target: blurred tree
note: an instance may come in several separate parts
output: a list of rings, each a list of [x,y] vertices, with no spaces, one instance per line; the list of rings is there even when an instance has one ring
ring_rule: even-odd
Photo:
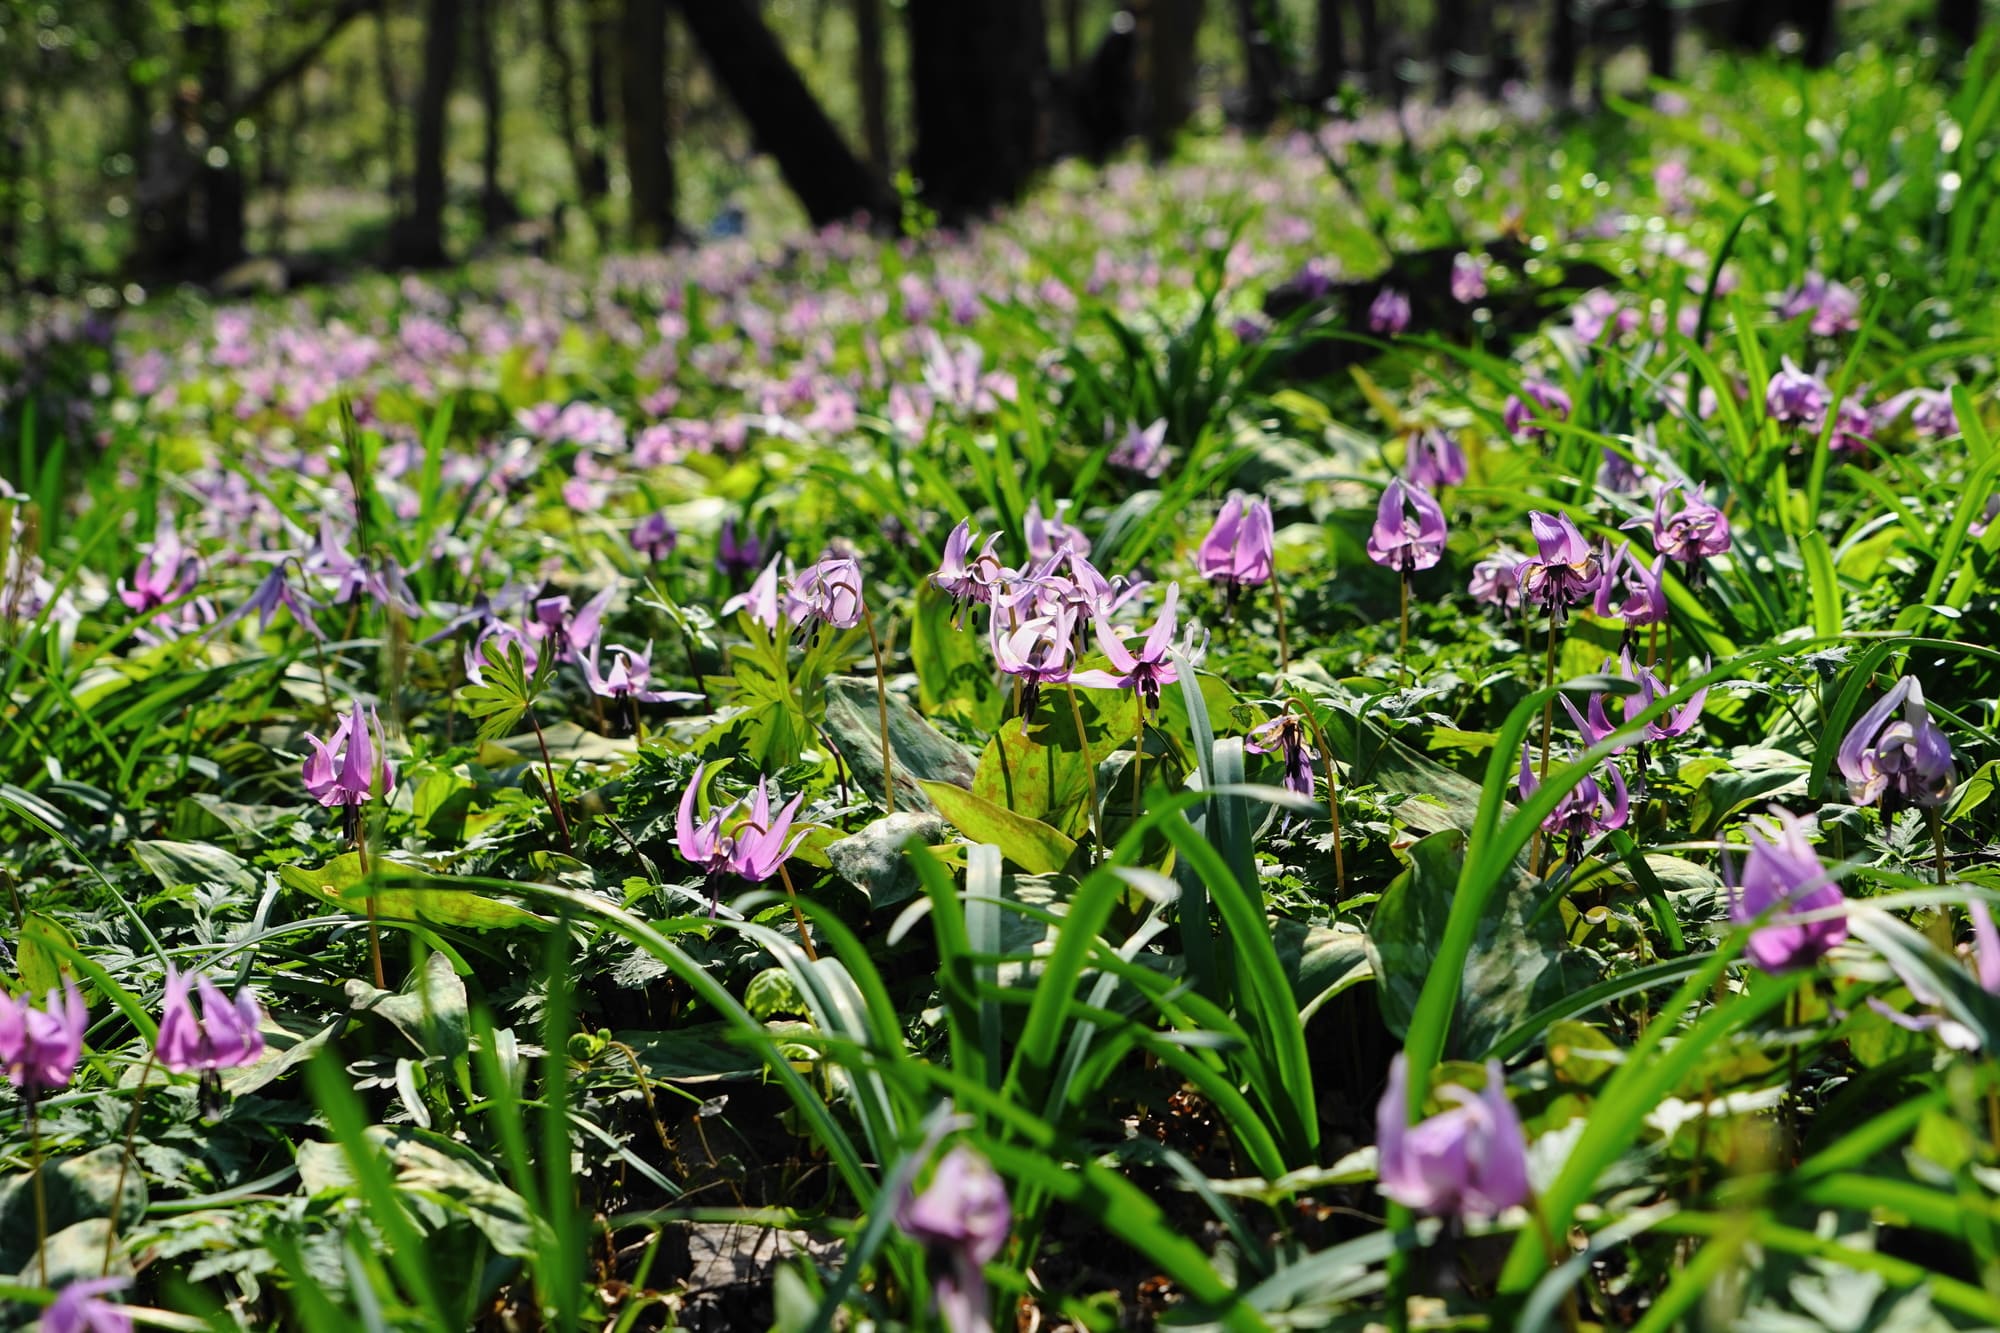
[[[1655,78],[1670,79],[1675,78],[1676,13],[1672,0],[1644,0],[1643,21],[1650,75]]]
[[[448,133],[448,100],[458,61],[461,0],[427,0],[422,79],[418,97],[411,210],[392,241],[391,258],[394,263],[415,266],[439,265],[446,261],[442,218],[446,201],[445,157]]]
[[[1050,82],[1046,19],[1041,0],[910,0],[907,6],[917,139],[913,164],[921,196],[945,221],[956,222],[1017,198],[1047,153]]]
[[[629,192],[628,233],[634,245],[655,246],[669,242],[676,232],[676,188],[669,144],[669,111],[666,87],[669,42],[666,5],[660,0],[622,0],[619,38],[621,123]]]
[[[595,218],[609,190],[609,145],[611,141],[611,119],[608,69],[612,48],[616,40],[616,0],[586,0],[585,65],[586,168],[589,179],[583,191]],[[596,218],[601,231],[602,218]]]
[[[1977,42],[1982,7],[1979,0],[1938,0],[1937,19],[1940,30],[1950,39],[1962,48],[1969,49]]]
[[[384,105],[383,143],[382,149],[387,165],[387,192],[391,233],[400,226],[405,213],[407,183],[404,168],[403,129],[404,99],[401,91],[394,40],[391,30],[392,6],[389,0],[384,0],[377,9],[374,23],[376,73]]]
[[[1150,151],[1157,160],[1171,154],[1175,139],[1192,112],[1196,63],[1196,47],[1202,19],[1203,0],[1138,0],[1145,98],[1145,128]]]
[[[1267,128],[1276,118],[1282,99],[1284,72],[1282,55],[1275,37],[1276,15],[1273,11],[1273,0],[1233,0],[1239,34],[1244,47],[1246,77],[1242,116],[1244,124],[1255,131]]]
[[[872,169],[886,176],[892,164],[888,122],[888,82],[882,0],[853,0],[857,47],[856,73],[861,105],[867,159]]]
[[[1569,110],[1573,105],[1573,92],[1577,70],[1579,51],[1577,18],[1571,7],[1571,0],[1551,0],[1549,10],[1549,28],[1547,39],[1545,76],[1552,102],[1560,110]]]
[[[790,62],[781,45],[748,0],[678,0],[681,17],[712,73],[750,126],[758,147],[774,158],[786,182],[815,225],[825,225],[866,213],[879,223],[893,223],[900,213],[895,193],[855,155]]]
[[[556,0],[538,0],[544,61],[544,98],[553,110],[556,126],[568,153],[579,204],[587,215],[595,219],[608,185],[601,154],[593,156],[576,113],[576,63]]]
[[[1313,100],[1322,102],[1338,93],[1347,67],[1341,11],[1341,0],[1318,0],[1316,8],[1315,52],[1316,64],[1312,87]]]
[[[500,181],[504,124],[504,106],[496,30],[501,0],[470,0],[473,67],[482,109],[482,142],[480,207],[483,233],[490,238],[518,219],[518,209]],[[653,9],[661,9],[660,0],[654,0]]]

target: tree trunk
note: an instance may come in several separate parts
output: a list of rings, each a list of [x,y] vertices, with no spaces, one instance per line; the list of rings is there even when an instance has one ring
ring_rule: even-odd
[[[385,109],[383,152],[388,165],[387,188],[392,234],[399,229],[406,214],[406,180],[404,172],[403,129],[403,100],[391,31],[391,6],[385,1],[376,13],[375,25],[377,74]]]
[[[1313,86],[1314,99],[1323,102],[1337,95],[1346,69],[1346,62],[1340,0],[1318,0],[1315,40],[1316,69]]]
[[[1650,74],[1655,78],[1670,79],[1675,78],[1675,50],[1676,28],[1674,5],[1668,0],[1645,0],[1643,20]]]
[[[470,0],[471,10],[474,73],[482,109],[482,139],[480,204],[483,235],[493,236],[518,219],[518,211],[500,181],[504,124],[503,94],[497,50],[497,13],[500,0]]]
[[[1386,86],[1387,67],[1383,58],[1381,35],[1376,0],[1353,0],[1360,56],[1360,66],[1366,73],[1366,83],[1371,93],[1379,97]]]
[[[608,146],[611,140],[608,62],[612,43],[616,41],[616,18],[611,6],[614,0],[588,0],[586,29],[585,109],[587,128],[584,162],[588,178],[583,192],[594,208],[609,192]]]
[[[888,121],[888,82],[882,0],[853,0],[857,47],[856,73],[861,104],[867,160],[876,172],[886,176],[892,166]]]
[[[228,28],[220,25],[190,24],[183,31],[190,67],[198,73],[201,100],[200,117],[207,148],[198,178],[202,217],[201,241],[196,261],[203,276],[220,272],[244,258],[246,237],[244,176],[233,134],[234,73],[232,44]],[[217,148],[221,150],[219,163],[215,160]]]
[[[815,226],[826,225],[866,213],[878,223],[894,223],[899,213],[895,194],[852,152],[785,54],[783,48],[747,0],[680,0],[678,11],[716,79],[750,125],[759,149],[770,154]]]
[[[1148,22],[1144,45],[1146,101],[1146,132],[1150,151],[1157,160],[1171,154],[1176,137],[1192,113],[1196,59],[1196,42],[1201,24],[1203,0],[1149,0],[1144,9]]]
[[[19,198],[24,184],[26,146],[20,132],[25,119],[17,113],[13,85],[0,80],[0,278],[10,290],[18,289],[22,272]]]
[[[586,214],[593,216],[603,192],[594,174],[576,111],[576,65],[555,0],[539,0],[538,7],[544,51],[544,97],[553,112],[556,124],[568,152],[578,200]]]
[[[1937,22],[1940,29],[1949,40],[1961,48],[1969,50],[1977,41],[1981,16],[1981,0],[1939,0],[1937,7]]]
[[[1018,198],[1046,151],[1050,83],[1045,14],[1040,0],[910,0],[907,7],[917,136],[913,165],[923,200],[949,222],[957,222]]]
[[[1547,80],[1553,102],[1558,109],[1567,110],[1574,106],[1573,95],[1578,59],[1578,35],[1576,19],[1571,7],[1571,0],[1551,0],[1549,12],[1550,27],[1547,44]]]
[[[1448,102],[1456,95],[1461,83],[1457,61],[1466,46],[1471,18],[1467,10],[1466,0],[1437,0],[1432,37],[1432,59],[1437,71],[1437,97],[1440,102]]]
[[[623,0],[620,39],[620,89],[624,153],[629,183],[628,233],[633,245],[654,247],[668,242],[675,232],[675,184],[668,140],[668,107],[666,76],[668,61],[667,11],[661,0]]]
[[[1246,126],[1255,130],[1265,129],[1275,120],[1280,106],[1283,71],[1281,56],[1271,31],[1274,17],[1271,11],[1272,0],[1234,0],[1238,29],[1244,47],[1246,81],[1242,115]]]
[[[404,265],[429,266],[446,263],[443,226],[446,191],[447,114],[449,95],[457,65],[461,11],[461,0],[428,0],[425,30],[423,77],[418,99],[411,213],[393,248],[395,261]]]

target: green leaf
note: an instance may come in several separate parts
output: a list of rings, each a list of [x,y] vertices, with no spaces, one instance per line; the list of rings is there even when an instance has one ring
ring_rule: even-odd
[[[888,699],[889,739],[899,806],[929,807],[921,784],[939,782],[962,788],[974,783],[975,768],[971,752],[936,729],[903,698],[892,694]],[[883,792],[881,721],[873,677],[841,676],[829,680],[826,691],[825,730],[844,758],[856,784],[880,801]]]
[[[132,850],[135,857],[168,891],[183,886],[220,886],[247,895],[255,895],[260,884],[247,865],[234,855],[212,844],[153,840],[133,842]]]
[[[346,908],[361,910],[370,899],[379,918],[485,930],[546,924],[543,918],[512,903],[487,896],[446,879],[430,877],[401,866],[377,865],[378,872],[385,885],[363,894],[364,879],[358,853],[345,853],[316,870],[292,865],[278,868],[282,884]],[[393,886],[398,881],[429,886],[421,889]]]
[[[1067,865],[1077,845],[1059,830],[996,805],[964,789],[943,783],[923,782],[919,784],[945,819],[973,842],[990,843],[1000,848],[1003,855],[1030,873],[1054,873]]]
[[[62,986],[61,953],[50,948],[51,943],[72,951],[77,948],[74,937],[57,919],[44,913],[30,912],[22,918],[17,957],[21,985],[27,993],[39,996]]]

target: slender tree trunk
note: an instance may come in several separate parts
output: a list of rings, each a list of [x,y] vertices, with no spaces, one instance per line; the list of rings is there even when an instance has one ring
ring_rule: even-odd
[[[18,288],[22,272],[19,198],[24,182],[25,144],[19,131],[25,117],[17,113],[14,86],[9,82],[0,80],[0,278],[10,290]]]
[[[628,228],[631,241],[638,246],[658,246],[671,239],[675,230],[675,184],[668,140],[668,107],[666,75],[669,58],[667,12],[662,0],[623,0],[620,39],[620,88],[624,153],[630,186]]]
[[[1192,113],[1196,62],[1196,42],[1201,24],[1203,0],[1149,0],[1145,10],[1149,24],[1144,44],[1146,103],[1146,132],[1150,151],[1156,159],[1170,155],[1179,132]]]
[[[221,25],[189,24],[183,31],[190,66],[198,72],[201,91],[201,119],[209,151],[198,178],[203,217],[202,240],[198,262],[203,275],[218,273],[244,258],[246,234],[244,174],[233,132],[234,75],[232,42],[228,28]]]
[[[504,125],[504,102],[497,48],[499,0],[470,0],[472,26],[473,64],[482,111],[481,200],[482,232],[490,238],[518,219],[518,211],[500,181]]]
[[[584,212],[594,218],[603,193],[599,175],[594,172],[576,110],[576,65],[556,0],[538,0],[542,44],[544,49],[544,97],[551,110],[568,152],[578,200]]]
[[[1432,59],[1437,71],[1437,97],[1440,102],[1449,101],[1458,91],[1461,81],[1456,62],[1466,45],[1471,21],[1467,8],[1467,0],[1437,0],[1432,35]]]
[[[1259,130],[1266,128],[1276,119],[1281,100],[1283,77],[1283,62],[1272,33],[1271,0],[1234,0],[1237,24],[1245,52],[1245,93],[1242,116],[1247,127]]]
[[[1347,66],[1344,48],[1344,35],[1341,11],[1342,0],[1318,0],[1315,39],[1316,68],[1312,90],[1315,99],[1322,102],[1338,93]]]
[[[1547,48],[1547,82],[1556,108],[1566,110],[1572,107],[1578,57],[1578,32],[1576,18],[1571,8],[1571,0],[1550,0]]]
[[[1383,56],[1382,37],[1376,0],[1354,0],[1353,4],[1359,49],[1359,66],[1366,74],[1366,83],[1371,93],[1380,97],[1386,87],[1387,69]]]
[[[391,26],[393,14],[391,5],[385,0],[375,15],[375,53],[378,80],[384,104],[383,153],[387,163],[387,188],[392,233],[397,230],[406,214],[406,178],[404,168],[403,127],[403,99]]]
[[[445,262],[443,218],[446,201],[446,155],[448,132],[448,99],[457,66],[461,12],[460,0],[427,0],[423,78],[418,99],[411,213],[394,248],[396,262],[415,266],[437,265]]]
[[[595,209],[609,192],[608,146],[611,140],[609,59],[611,46],[616,40],[616,15],[611,6],[614,0],[589,0],[586,25],[585,110],[587,129],[585,164],[588,177],[583,194]]]
[[[1676,15],[1672,0],[1645,0],[1643,20],[1650,75],[1661,80],[1675,78]]]
[[[888,121],[888,82],[882,0],[853,0],[857,47],[856,73],[861,104],[867,161],[874,171],[886,176],[891,167],[891,150]]]
[[[907,5],[917,138],[913,165],[924,201],[954,223],[1017,198],[1046,153],[1050,85],[1045,14],[1040,0],[910,0]]]
[[[1949,40],[1963,49],[1969,49],[1977,42],[1981,16],[1981,0],[1939,0],[1937,7],[1937,26]]]
[[[678,0],[683,21],[715,77],[748,122],[759,148],[773,157],[785,179],[815,225],[826,225],[866,213],[879,223],[893,224],[899,211],[896,198],[883,179],[869,170],[848,146],[748,0]]]

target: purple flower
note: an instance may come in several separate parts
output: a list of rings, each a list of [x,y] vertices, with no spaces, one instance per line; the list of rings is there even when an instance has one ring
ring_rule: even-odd
[[[794,623],[803,626],[819,621],[837,630],[857,627],[863,619],[862,575],[857,561],[849,557],[828,557],[791,576],[784,594],[786,616]]]
[[[653,562],[664,560],[678,545],[678,532],[664,511],[657,511],[643,517],[630,533],[630,543],[636,553]]]
[[[308,794],[323,807],[343,806],[352,810],[368,803],[372,795],[388,796],[395,787],[394,767],[385,752],[377,759],[376,750],[383,732],[374,707],[364,710],[357,702],[340,721],[330,740],[323,741],[309,732],[305,738],[314,751],[304,762],[302,778]]]
[[[246,616],[254,611],[258,618],[258,630],[260,634],[267,632],[272,618],[281,607],[289,611],[294,623],[304,627],[314,638],[323,640],[325,636],[311,614],[311,609],[318,605],[310,596],[291,584],[287,578],[285,565],[281,562],[266,575],[248,601],[225,617],[218,625],[218,629]]]
[[[1516,570],[1524,601],[1545,607],[1556,624],[1562,621],[1567,608],[1592,601],[1604,574],[1596,549],[1584,538],[1567,515],[1554,515],[1533,510],[1529,517],[1539,554],[1522,559]]]
[[[751,801],[747,820],[735,829],[728,857],[729,868],[746,880],[761,882],[770,878],[804,838],[807,830],[791,831],[795,816],[804,798],[802,792],[772,815],[767,779],[760,778]]]
[[[1148,710],[1158,711],[1162,686],[1179,680],[1178,668],[1170,655],[1175,628],[1179,584],[1170,584],[1158,617],[1136,657],[1127,647],[1120,632],[1099,615],[1093,623],[1099,647],[1112,663],[1114,671],[1090,670],[1074,672],[1069,679],[1075,684],[1091,688],[1133,689]]]
[[[1602,450],[1596,484],[1600,489],[1619,494],[1627,493],[1638,488],[1644,474],[1641,465],[1621,451],[1607,447]]]
[[[1442,487],[1461,485],[1467,474],[1467,462],[1463,451],[1451,435],[1438,427],[1432,426],[1416,430],[1407,441],[1404,477],[1413,486],[1433,493]]]
[[[1519,568],[1526,558],[1503,543],[1491,554],[1474,565],[1468,589],[1470,595],[1476,603],[1494,606],[1509,614],[1520,607],[1522,598]]]
[[[1651,522],[1655,548],[1658,555],[1681,562],[1691,585],[1700,588],[1705,572],[1705,558],[1725,553],[1732,547],[1731,523],[1721,509],[1708,502],[1700,488],[1690,489],[1686,483],[1677,483],[1658,492]],[[1645,519],[1633,519],[1623,525],[1628,528],[1644,525]],[[1679,510],[1669,509],[1677,496],[1681,502]]]
[[[1821,378],[1803,371],[1788,356],[1781,358],[1781,369],[1771,377],[1766,394],[1766,409],[1771,418],[1782,425],[1795,427],[1809,433],[1818,432],[1824,424],[1825,414],[1832,402],[1831,390]]]
[[[1952,749],[1946,737],[1930,718],[1919,682],[1907,674],[1854,724],[1838,750],[1837,763],[1848,784],[1850,797],[1856,805],[1882,804],[1885,812],[1911,804],[1929,807],[1941,806],[1950,797],[1955,779]]]
[[[1371,332],[1392,337],[1400,335],[1409,325],[1411,318],[1411,306],[1407,295],[1395,288],[1385,287],[1374,297],[1368,312],[1368,326]]]
[[[788,603],[782,595],[780,565],[786,563],[785,579],[789,580],[789,565],[780,554],[775,555],[746,592],[731,597],[722,604],[719,614],[727,616],[742,610],[755,623],[776,634],[786,622]]]
[[[1666,555],[1657,556],[1650,569],[1634,555],[1628,542],[1622,544],[1603,561],[1603,573],[1597,588],[1594,610],[1601,617],[1619,616],[1628,630],[1662,623],[1667,619],[1669,607],[1661,579],[1661,572]]]
[[[1801,916],[1840,908],[1845,900],[1804,835],[1805,822],[1774,806],[1775,821],[1752,821],[1749,830],[1749,847],[1739,874],[1726,855],[1723,859],[1723,877],[1731,891],[1729,919],[1736,924],[1750,923],[1772,911],[1766,924],[1751,932],[1745,952],[1756,965],[1767,972],[1780,973],[1814,962],[1846,939],[1849,929],[1842,915],[1816,920],[1798,920]]]
[[[1068,522],[1067,515],[1071,500],[1056,501],[1054,516],[1045,518],[1037,498],[1030,500],[1024,519],[1026,547],[1034,560],[1048,560],[1067,550],[1078,555],[1087,556],[1093,547],[1090,539],[1079,529]]]
[[[712,878],[728,866],[734,851],[734,839],[722,833],[723,825],[739,806],[740,800],[725,807],[712,808],[707,818],[696,824],[695,817],[697,798],[709,765],[698,766],[678,805],[675,840],[677,848],[683,858]]]
[[[1392,478],[1381,496],[1375,522],[1365,547],[1370,557],[1377,564],[1406,575],[1414,571],[1431,568],[1441,559],[1446,543],[1446,522],[1440,506],[1426,490],[1405,486],[1400,478]]]
[[[1388,1083],[1377,1110],[1377,1147],[1380,1193],[1394,1201],[1428,1215],[1491,1218],[1527,1200],[1529,1193],[1525,1131],[1506,1094],[1504,1073],[1498,1061],[1487,1062],[1485,1090],[1476,1095],[1457,1084],[1437,1089],[1438,1098],[1452,1103],[1451,1108],[1411,1126],[1407,1090],[1407,1056],[1400,1052],[1392,1059]]]
[[[1288,710],[1253,729],[1245,739],[1245,751],[1256,754],[1277,754],[1282,758],[1284,788],[1307,798],[1313,797],[1315,777],[1305,721],[1298,715]]]
[[[1133,423],[1124,437],[1108,454],[1107,461],[1111,466],[1148,479],[1156,479],[1163,475],[1169,460],[1164,441],[1168,423],[1164,417],[1142,429]]]
[[[1975,978],[1981,989],[1990,995],[2000,995],[2000,933],[1984,900],[1975,898],[1967,905],[1973,928],[1974,940],[1970,953]],[[1879,1014],[1907,1030],[1918,1032],[1934,1030],[1949,1049],[1975,1052],[1982,1045],[1979,1036],[1946,1014],[1907,1015],[1892,1008],[1871,996],[1868,1003]],[[1935,994],[1926,979],[1897,968],[1898,974],[1917,1002],[1936,1008],[1942,1004],[1942,997]]]
[[[1274,553],[1274,526],[1269,503],[1261,497],[1247,498],[1233,491],[1197,551],[1196,566],[1204,577],[1223,586],[1231,599],[1244,587],[1261,586],[1272,578]]]
[[[651,685],[651,665],[652,641],[648,642],[643,650],[636,651],[620,645],[608,645],[613,660],[608,673],[600,668],[600,654],[595,644],[582,665],[587,686],[598,696],[614,700],[634,700],[650,703],[686,702],[703,698],[699,693],[653,689]]]
[[[74,983],[65,977],[61,994],[51,988],[42,1009],[0,991],[0,1063],[14,1087],[31,1090],[58,1090],[68,1085],[80,1058],[87,1021],[86,1006]]]
[[[1586,776],[1568,791],[1543,822],[1542,829],[1552,837],[1567,836],[1565,863],[1573,865],[1581,860],[1585,841],[1599,833],[1623,827],[1629,815],[1629,793],[1621,771],[1615,762],[1606,761],[1605,767],[1610,787],[1608,793],[1594,775]],[[1540,785],[1531,765],[1529,746],[1524,743],[1517,788],[1521,800],[1529,799]]]
[[[262,1008],[249,988],[240,989],[232,1002],[206,974],[181,972],[169,965],[156,1044],[156,1058],[167,1069],[178,1074],[193,1070],[212,1071],[254,1063],[266,1046],[261,1030]],[[191,983],[200,1000],[200,1015],[189,995]]]
[[[1623,723],[1610,723],[1605,710],[1606,693],[1593,693],[1582,715],[1566,696],[1562,701],[1587,744],[1595,746],[1624,725],[1628,725],[1659,700],[1673,692],[1650,667],[1634,664],[1628,649],[1622,653],[1616,664],[1607,658],[1602,667],[1603,675],[1615,674],[1639,687],[1633,692],[1622,696]],[[1703,687],[1662,717],[1645,724],[1640,742],[1642,755],[1647,743],[1674,739],[1687,733],[1699,720],[1705,707],[1707,687]]]
[[[1545,434],[1544,422],[1563,422],[1569,419],[1574,408],[1568,394],[1552,382],[1538,378],[1530,378],[1522,383],[1522,394],[1510,395],[1503,406],[1503,422],[1510,435],[1519,440],[1540,442]]]
[[[104,1294],[130,1286],[131,1279],[123,1276],[109,1276],[71,1281],[40,1316],[39,1333],[133,1333],[133,1321],[122,1307],[101,1299]]]
[[[1872,444],[1878,417],[1855,395],[1848,395],[1842,399],[1836,412],[1834,429],[1829,441],[1829,449],[1839,452],[1865,453]]]
[[[1860,297],[1853,289],[1843,284],[1831,282],[1816,270],[1807,273],[1799,285],[1786,293],[1781,301],[1778,312],[1781,319],[1790,320],[1810,311],[1813,315],[1808,328],[1817,336],[1831,336],[1835,333],[1859,329]]]
[[[1004,569],[994,552],[1000,539],[998,532],[989,536],[976,556],[972,554],[972,544],[976,539],[967,520],[962,519],[948,536],[939,569],[931,577],[932,583],[962,607],[973,602],[988,603],[992,601],[995,582]]]
[[[556,661],[567,664],[578,663],[595,647],[602,629],[602,619],[616,591],[614,582],[573,611],[568,595],[547,596],[535,600],[525,629],[532,641],[552,646]]]
[[[483,627],[464,651],[463,664],[468,680],[475,685],[485,685],[485,671],[503,663],[511,650],[519,650],[525,674],[531,675],[538,669],[540,656],[534,640],[511,625],[494,619]]]
[[[191,595],[200,579],[202,566],[199,556],[184,546],[172,524],[163,523],[134,574],[129,588],[122,579],[116,587],[120,600],[135,613],[143,614]]]
[[[733,582],[761,565],[764,560],[764,543],[755,531],[740,531],[735,517],[725,517],[721,525],[716,558],[717,569]]]
[[[1029,617],[1010,625],[1003,622],[1012,614],[995,606],[989,622],[989,641],[998,669],[1021,680],[1024,686],[1024,717],[1032,719],[1041,686],[1069,680],[1075,636],[1076,613],[1068,607],[1059,607],[1050,614]]]
[[[948,1333],[990,1333],[988,1299],[983,1268],[1004,1250],[1011,1228],[1011,1211],[1004,1182],[980,1154],[962,1144],[949,1150],[936,1166],[929,1186],[920,1193],[906,1193],[896,1206],[895,1220],[901,1231],[946,1259],[947,1269],[936,1277],[934,1285],[940,1321]]]
[[[1472,304],[1487,295],[1484,260],[1466,252],[1461,252],[1454,257],[1450,277],[1450,291],[1454,300],[1462,304]]]

